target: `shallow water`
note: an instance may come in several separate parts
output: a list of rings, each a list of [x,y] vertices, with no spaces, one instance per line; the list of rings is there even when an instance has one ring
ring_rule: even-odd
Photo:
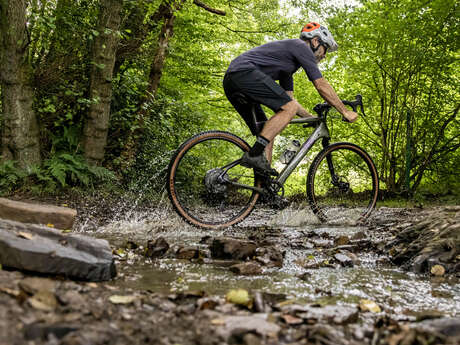
[[[119,219],[105,227],[98,230],[99,235],[110,240],[113,245],[120,245],[128,239],[144,244],[147,239],[152,239],[162,236],[171,244],[206,248],[200,241],[204,236],[236,236],[244,239],[248,227],[262,226],[271,239],[278,238],[280,244],[286,252],[283,268],[264,269],[263,274],[254,276],[237,276],[228,270],[227,264],[221,262],[203,263],[193,263],[187,260],[167,259],[152,261],[145,259],[121,266],[120,277],[113,283],[123,287],[166,293],[193,290],[202,290],[210,294],[224,295],[229,290],[235,288],[285,294],[288,299],[294,299],[300,302],[327,304],[357,304],[362,299],[367,299],[377,302],[386,313],[414,317],[421,313],[440,313],[451,316],[460,316],[460,284],[457,278],[434,278],[403,271],[397,268],[378,264],[379,257],[371,253],[356,253],[361,264],[351,268],[332,268],[304,269],[297,263],[299,259],[318,257],[333,244],[331,239],[344,235],[352,237],[360,232],[375,238],[386,235],[377,233],[371,234],[366,227],[330,226],[320,224],[310,211],[302,209],[289,209],[282,212],[258,210],[246,221],[237,227],[223,231],[207,231],[194,228],[180,221],[176,215],[169,210],[157,211],[148,215],[130,215],[128,219]],[[304,243],[312,241],[316,238],[315,247],[311,249],[295,249],[294,243]]]

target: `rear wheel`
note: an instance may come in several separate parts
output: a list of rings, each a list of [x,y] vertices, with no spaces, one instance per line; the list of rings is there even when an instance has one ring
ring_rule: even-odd
[[[227,227],[242,221],[251,213],[258,198],[259,194],[253,190],[239,187],[231,184],[230,182],[251,186],[256,184],[256,179],[253,171],[236,164],[228,169],[228,165],[238,160],[244,152],[249,150],[249,145],[242,139],[230,133],[221,131],[209,131],[194,136],[181,145],[171,160],[168,171],[168,194],[173,206],[177,212],[184,220],[193,225],[204,228],[215,229]]]
[[[363,222],[370,214],[376,205],[379,186],[377,171],[372,160],[366,152],[358,146],[350,143],[335,143],[323,149],[315,158],[310,168],[307,179],[307,196],[312,209],[321,221],[336,224],[358,224]]]

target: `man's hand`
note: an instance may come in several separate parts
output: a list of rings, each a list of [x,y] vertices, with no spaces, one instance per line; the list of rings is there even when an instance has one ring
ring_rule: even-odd
[[[346,110],[343,114],[343,115],[348,121],[352,123],[356,121],[358,117],[358,114],[355,112],[350,110]]]

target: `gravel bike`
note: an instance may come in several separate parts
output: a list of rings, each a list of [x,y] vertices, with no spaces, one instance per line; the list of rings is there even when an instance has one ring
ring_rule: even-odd
[[[251,148],[246,141],[231,133],[224,131],[206,131],[193,136],[182,144],[173,155],[168,168],[167,187],[170,200],[176,212],[187,222],[198,227],[210,229],[220,229],[234,225],[244,220],[253,211],[260,195],[269,196],[281,196],[285,193],[283,186],[288,178],[314,145],[321,139],[322,149],[310,165],[306,181],[307,198],[313,212],[322,222],[356,224],[364,222],[376,205],[379,188],[379,181],[376,167],[368,153],[356,144],[345,142],[330,143],[330,135],[327,123],[327,117],[331,106],[325,102],[314,107],[317,117],[292,119],[290,125],[302,124],[304,128],[313,126],[314,130],[297,152],[275,179],[259,175],[253,170],[239,165],[242,154]],[[352,107],[355,112],[359,106],[365,116],[361,95],[357,95],[354,101],[341,100],[346,105]]]

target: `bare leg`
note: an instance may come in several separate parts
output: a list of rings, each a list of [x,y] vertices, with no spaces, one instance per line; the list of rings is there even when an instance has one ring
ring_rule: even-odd
[[[269,144],[267,145],[265,149],[265,154],[267,159],[271,164],[272,158],[272,153],[274,144],[274,140],[271,140]]]
[[[286,127],[295,115],[298,107],[296,101],[290,101],[282,107],[282,109],[268,120],[265,124],[260,134],[260,135],[264,137],[272,142],[275,137]],[[271,149],[270,151],[270,159],[271,157]],[[273,147],[273,145],[270,146]]]

